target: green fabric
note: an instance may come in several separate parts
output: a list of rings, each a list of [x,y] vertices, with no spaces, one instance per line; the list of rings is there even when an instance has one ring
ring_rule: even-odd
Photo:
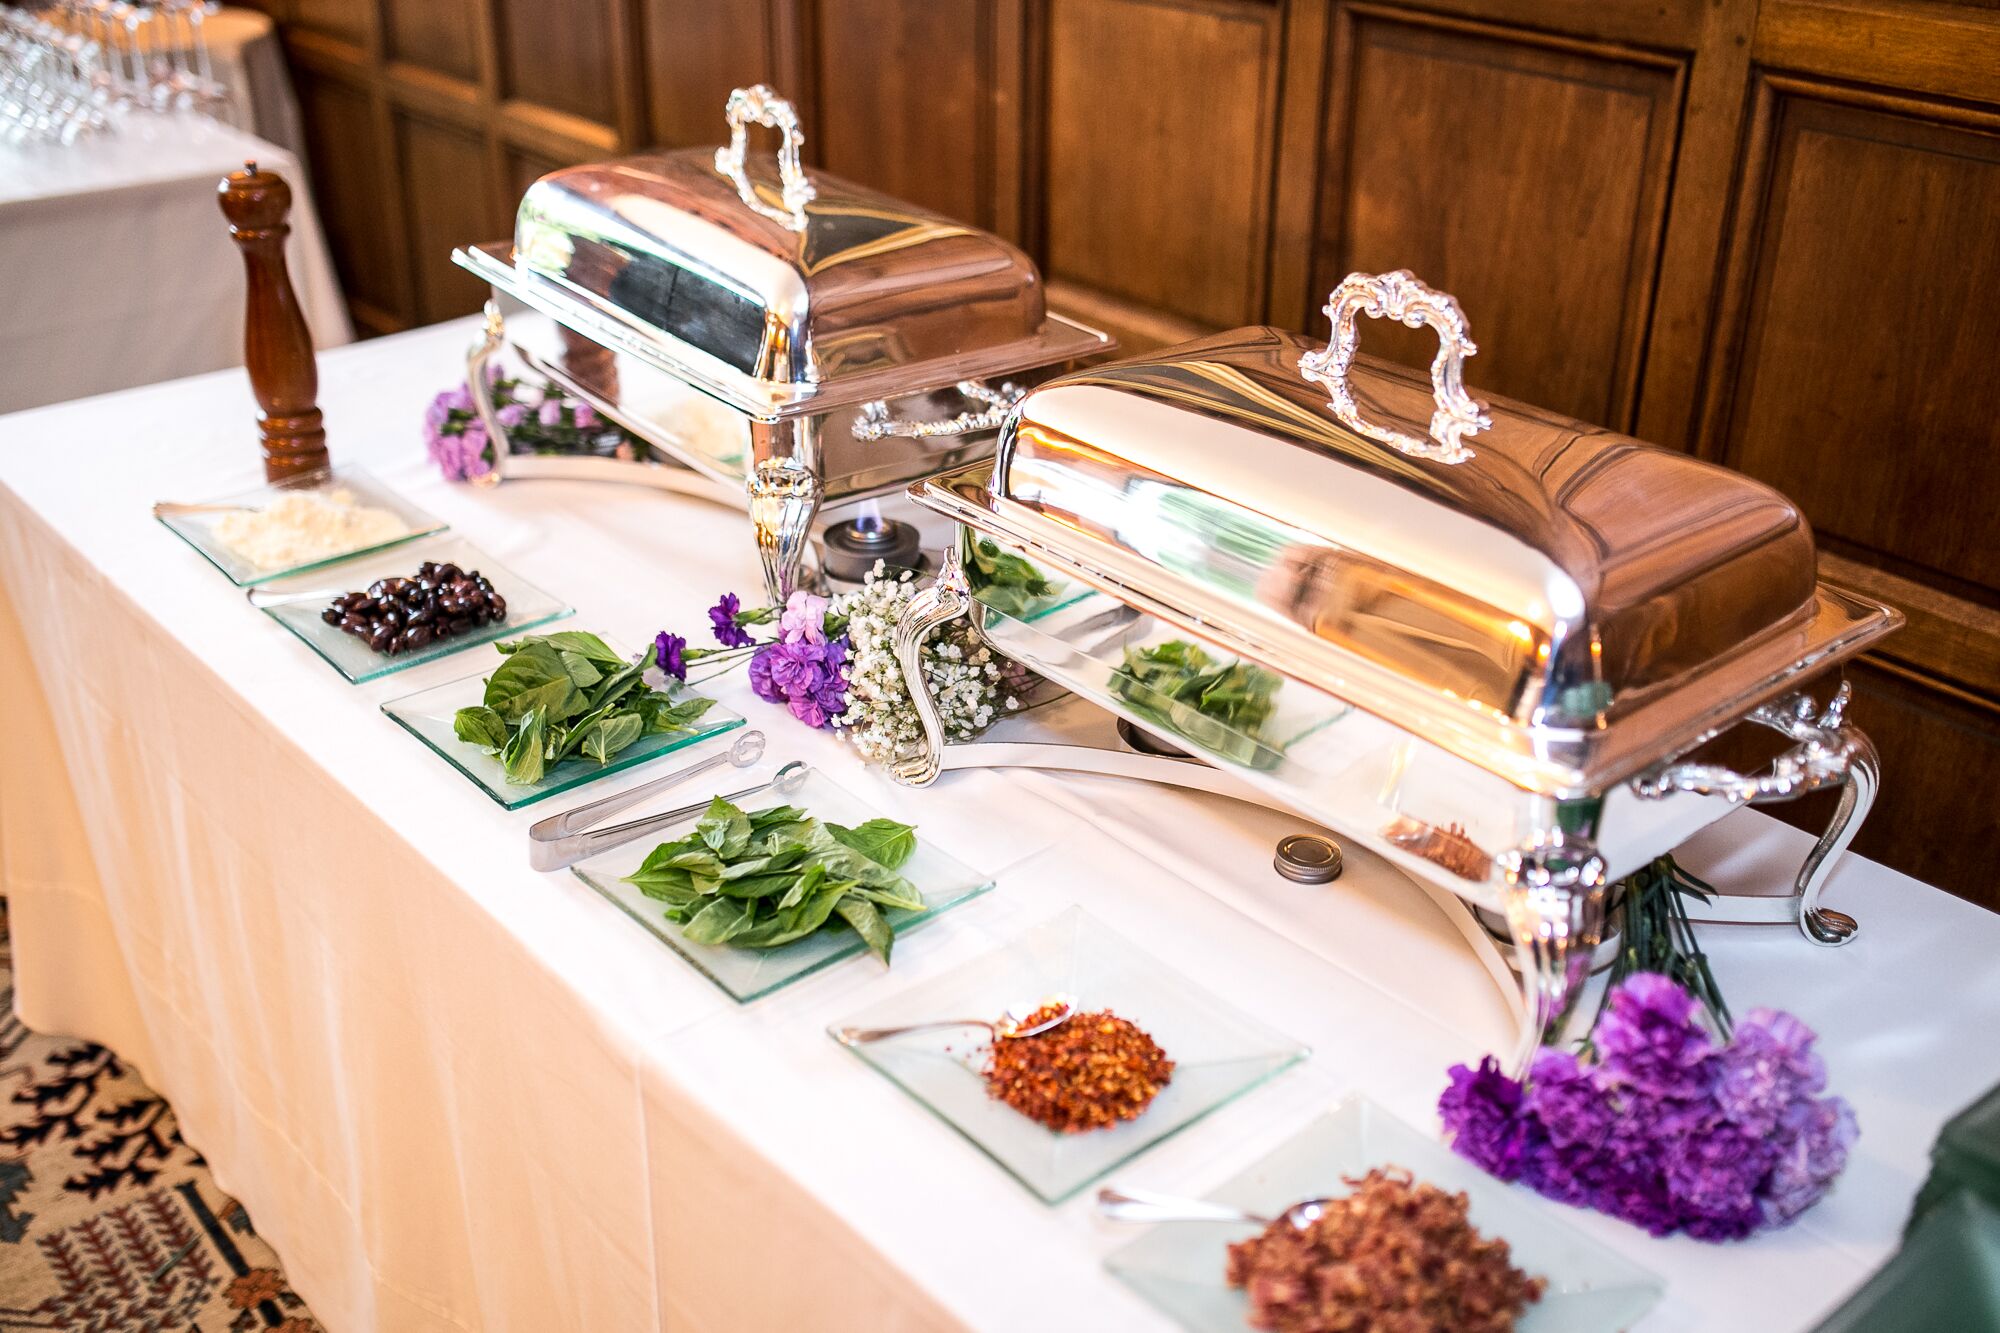
[[[2000,1210],[1973,1193],[1960,1189],[1929,1209],[1913,1229],[1901,1251],[1858,1292],[1819,1327],[1818,1333],[1993,1333],[2000,1330]]]

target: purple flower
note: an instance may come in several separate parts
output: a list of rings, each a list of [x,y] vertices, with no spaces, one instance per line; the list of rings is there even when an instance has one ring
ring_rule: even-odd
[[[1668,1188],[1693,1223],[1697,1219],[1721,1228],[1716,1234],[1733,1238],[1753,1231],[1760,1217],[1754,1194],[1770,1170],[1773,1154],[1768,1144],[1726,1123],[1718,1123],[1705,1132],[1678,1136],[1668,1141],[1661,1156]]]
[[[1715,1076],[1707,1061],[1715,1048],[1709,1036],[1694,1019],[1696,1001],[1669,978],[1654,973],[1638,973],[1625,980],[1612,993],[1606,1015],[1600,1020],[1593,1038],[1605,1072],[1615,1072],[1618,1083],[1651,1094],[1673,1097],[1705,1096]]]
[[[799,590],[792,593],[780,618],[780,634],[784,639],[804,641],[817,644],[825,641],[824,624],[826,611],[829,603],[827,598],[814,595],[803,590]]]
[[[1460,1064],[1449,1070],[1450,1085],[1440,1099],[1439,1109],[1454,1149],[1501,1180],[1512,1181],[1520,1176],[1524,1159],[1531,1149],[1537,1122],[1522,1113],[1523,1086],[1500,1072],[1497,1062],[1490,1056],[1482,1060],[1476,1071]]]
[[[510,428],[519,426],[526,418],[528,411],[526,406],[517,402],[508,404],[498,409],[496,415],[499,422],[504,426]]]
[[[539,422],[546,427],[555,427],[561,425],[563,413],[563,404],[560,398],[552,395],[543,399],[537,412]]]
[[[1761,1199],[1766,1226],[1784,1226],[1818,1200],[1844,1168],[1849,1151],[1858,1137],[1858,1126],[1851,1106],[1838,1096],[1814,1100],[1796,1119],[1802,1121],[1774,1144],[1774,1162]]]
[[[784,639],[763,646],[750,658],[749,671],[752,690],[767,701],[786,704],[795,717],[818,729],[830,726],[831,719],[843,713],[847,706],[844,670],[848,649],[845,639],[822,640],[818,642]]]
[[[1718,1055],[1719,1074],[1715,1097],[1723,1113],[1752,1134],[1766,1135],[1774,1132],[1787,1107],[1824,1089],[1826,1078],[1823,1060],[1812,1049],[1815,1038],[1811,1030],[1793,1016],[1760,1008],[1748,1014],[1735,1030],[1731,1045]]]
[[[1538,1053],[1525,1087],[1502,1074],[1490,1057],[1476,1070],[1455,1066],[1438,1108],[1455,1149],[1499,1178],[1521,1181],[1553,1200],[1603,1211],[1661,1236],[1677,1231],[1708,1242],[1735,1239],[1788,1222],[1824,1194],[1843,1167],[1857,1134],[1852,1111],[1841,1098],[1820,1096],[1826,1076],[1809,1028],[1791,1016],[1759,1009],[1744,1019],[1731,1043],[1718,1048],[1696,1021],[1694,999],[1669,979],[1642,973],[1619,984],[1595,1035],[1596,1062],[1551,1049]]]
[[[579,401],[574,404],[572,411],[573,424],[579,430],[589,430],[602,425],[601,419],[590,403]]]
[[[724,648],[746,647],[756,641],[738,624],[737,617],[740,611],[740,599],[736,593],[725,593],[708,612],[715,637]]]
[[[770,670],[773,683],[786,697],[811,693],[825,672],[823,645],[796,641],[782,641],[776,645],[771,659]]]
[[[688,673],[684,655],[687,645],[684,637],[663,631],[655,637],[655,660],[661,670],[675,679],[685,682]]]
[[[1537,1054],[1528,1079],[1527,1109],[1539,1119],[1553,1145],[1558,1148],[1580,1147],[1593,1150],[1604,1147],[1611,1137],[1616,1117],[1612,1107],[1574,1054],[1546,1048]]]
[[[768,702],[777,703],[784,702],[784,696],[773,680],[772,669],[778,645],[774,643],[766,646],[752,656],[748,665],[749,680],[753,690],[758,696]]]
[[[466,480],[487,474],[492,466],[487,456],[488,441],[483,422],[474,414],[468,389],[461,385],[437,394],[425,413],[424,434],[428,455],[448,480]]]

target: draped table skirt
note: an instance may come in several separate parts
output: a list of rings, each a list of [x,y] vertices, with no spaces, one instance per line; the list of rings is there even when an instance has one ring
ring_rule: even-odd
[[[899,941],[892,970],[858,959],[739,1006],[571,876],[527,869],[524,830],[551,807],[504,813],[380,714],[381,702],[485,669],[479,648],[352,688],[147,516],[152,500],[226,493],[255,467],[251,405],[240,373],[223,373],[0,419],[0,883],[10,899],[22,1020],[113,1046],[175,1104],[186,1134],[284,1257],[291,1280],[330,1329],[1161,1329],[1161,1321],[1101,1270],[1101,1257],[1126,1239],[1079,1200],[1049,1209],[827,1037],[824,1029],[889,992],[956,969],[1074,903],[1314,1051],[1313,1059],[1114,1173],[1124,1184],[1196,1194],[1236,1172],[1348,1091],[1361,1090],[1430,1132],[1446,1066],[1507,1045],[1507,1007],[1451,927],[1415,888],[1386,880],[1295,886],[1270,871],[1271,845],[1300,821],[1218,799],[1119,782],[1018,772],[954,773],[927,791],[901,790],[727,677],[713,691],[771,736],[773,758],[808,758],[860,798],[997,879],[997,890]],[[1805,1328],[1892,1251],[1939,1123],[2000,1075],[2000,919],[1877,865],[1850,857],[1829,893],[1865,927],[1853,947],[1817,951],[1789,930],[1709,929],[1704,937],[1732,1003],[1791,1008],[1821,1031],[1834,1086],[1856,1104],[1864,1134],[1841,1186],[1797,1226],[1731,1247],[1657,1240],[1595,1214],[1554,1210],[1669,1280],[1648,1328]],[[451,380],[473,326],[463,321],[324,355],[322,400],[336,460],[363,463],[505,564],[578,605],[572,624],[630,643],[697,626],[718,592],[759,586],[742,515],[638,488],[553,481],[455,488],[430,476],[418,434],[425,402]],[[1731,883],[1789,879],[1808,839],[1750,811],[1705,832],[1687,859]]]

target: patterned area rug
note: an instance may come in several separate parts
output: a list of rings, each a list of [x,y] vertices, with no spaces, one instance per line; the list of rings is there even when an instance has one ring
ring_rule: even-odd
[[[0,1332],[55,1329],[65,1333],[212,1333],[272,1328],[287,1333],[317,1333],[318,1326],[285,1279],[276,1255],[254,1232],[244,1209],[218,1191],[200,1156],[182,1141],[172,1109],[110,1052],[89,1043],[31,1033],[13,1017],[13,981],[4,902],[0,902]]]

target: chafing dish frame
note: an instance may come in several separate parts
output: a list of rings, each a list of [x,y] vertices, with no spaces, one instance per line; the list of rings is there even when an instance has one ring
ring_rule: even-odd
[[[763,381],[662,330],[644,328],[603,298],[515,263],[510,243],[455,249],[454,261],[508,297],[604,352],[679,381],[733,410],[747,422],[750,450],[741,476],[727,474],[697,452],[680,448],[620,403],[615,372],[595,379],[549,357],[524,356],[532,367],[645,443],[662,461],[515,453],[492,402],[485,369],[507,343],[506,321],[496,299],[486,304],[484,327],[466,356],[467,386],[495,453],[495,466],[482,482],[538,477],[631,482],[739,506],[749,512],[769,595],[779,601],[811,576],[805,565],[814,519],[824,501],[887,493],[928,472],[989,454],[1006,410],[1036,376],[1108,351],[1116,344],[1108,335],[1048,310],[1040,330],[1029,337],[819,381],[809,376]],[[731,142],[715,152],[714,171],[732,183],[745,209],[793,232],[806,232],[816,189],[799,161],[803,136],[792,104],[763,85],[733,90],[724,111]],[[952,442],[893,476],[875,477],[864,469],[858,487],[829,492],[825,461],[830,431],[863,443],[896,439]],[[746,171],[747,129],[752,124],[777,130],[779,184],[774,203]],[[940,399],[954,394],[965,409],[956,412]]]
[[[1822,711],[1797,682],[1829,669],[1902,622],[1900,614],[1819,584],[1818,640],[1781,670],[1736,676],[1729,697],[1712,700],[1649,758],[1620,755],[1583,789],[1538,785],[1548,776],[1528,767],[1486,763],[1461,749],[1456,755],[1517,788],[1545,813],[1527,838],[1492,857],[1490,877],[1514,943],[1531,1019],[1513,1064],[1523,1071],[1540,1042],[1565,1017],[1603,930],[1609,875],[1597,842],[1607,794],[1643,803],[1714,803],[1679,819],[1679,840],[1740,804],[1766,804],[1836,785],[1842,792],[1834,818],[1804,861],[1789,895],[1725,896],[1707,919],[1769,923],[1790,921],[1816,946],[1843,945],[1858,932],[1855,920],[1820,903],[1826,882],[1872,806],[1879,784],[1879,759],[1870,740],[1849,720],[1847,684]],[[1462,359],[1476,351],[1456,302],[1405,273],[1349,275],[1325,307],[1335,332],[1326,351],[1301,359],[1300,372],[1329,389],[1328,407],[1349,429],[1413,457],[1451,465],[1469,456],[1464,441],[1488,425],[1487,411],[1462,388]],[[1166,604],[1121,582],[1115,570],[1092,567],[1056,541],[1044,544],[1029,524],[1007,522],[1006,501],[990,492],[992,465],[977,465],[915,483],[908,492],[916,502],[959,521],[961,539],[976,533],[1211,644],[1218,626],[1193,609]],[[1436,410],[1427,440],[1366,420],[1346,384],[1355,354],[1354,319],[1361,314],[1432,326],[1440,337],[1431,383]],[[946,767],[967,766],[949,756],[918,657],[929,632],[978,608],[954,540],[937,581],[914,599],[897,633],[896,651],[925,732],[923,743],[892,766],[893,776],[908,785],[927,785]],[[1794,743],[1760,775],[1680,758],[1742,721],[1776,730]],[[1475,892],[1419,860],[1383,845],[1377,829],[1330,825],[1471,902]],[[1326,823],[1328,812],[1269,782],[1259,784],[1270,801]],[[1298,674],[1231,633],[1223,650],[1296,679]],[[1142,726],[1157,729],[1104,693],[1084,687],[1090,700]],[[1368,703],[1308,681],[1325,695],[1375,711]]]

